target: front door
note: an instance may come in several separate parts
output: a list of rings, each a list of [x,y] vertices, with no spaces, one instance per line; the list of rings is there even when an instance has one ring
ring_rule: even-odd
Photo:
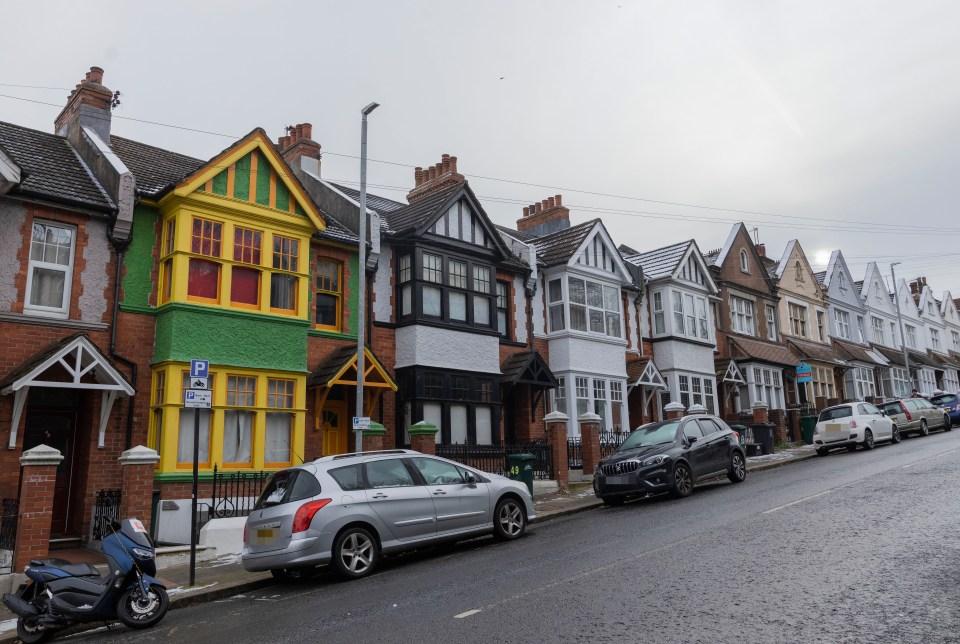
[[[323,456],[342,454],[347,453],[348,434],[347,427],[347,406],[346,401],[333,401],[327,400],[324,405],[321,415],[322,451]]]
[[[64,458],[58,465],[52,509],[51,535],[62,536],[75,532],[70,520],[70,504],[72,480],[74,467],[74,448],[77,416],[75,412],[65,411],[28,411],[25,422],[24,443],[24,451],[42,444],[52,447],[60,451]]]

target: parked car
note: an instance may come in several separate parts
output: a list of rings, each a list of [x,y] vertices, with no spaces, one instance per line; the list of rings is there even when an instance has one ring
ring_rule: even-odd
[[[594,492],[606,505],[615,506],[623,504],[629,498],[660,492],[671,492],[678,497],[685,497],[691,494],[694,484],[702,480],[726,474],[731,482],[740,483],[746,478],[746,459],[737,434],[718,417],[709,415],[693,415],[682,418],[647,424],[635,429],[613,454],[601,460],[594,473]]]
[[[277,579],[294,579],[309,575],[319,565],[330,564],[341,576],[358,579],[374,571],[382,555],[415,549],[443,541],[452,541],[489,533],[504,541],[519,538],[535,515],[530,493],[524,484],[495,474],[484,473],[455,462],[409,450],[391,450],[324,457],[271,475],[245,524],[241,562],[248,571],[270,570]]]
[[[825,456],[832,449],[844,447],[850,451],[856,450],[858,445],[862,445],[865,450],[873,449],[876,442],[887,441],[898,444],[901,439],[899,426],[873,404],[865,402],[854,402],[832,406],[821,411],[818,417],[813,436],[813,443],[819,456]]]
[[[933,396],[928,401],[946,412],[950,420],[951,428],[953,424],[960,423],[960,395],[946,393]]]
[[[950,417],[941,409],[922,397],[891,401],[883,403],[880,407],[898,427],[901,435],[916,433],[926,437],[931,429],[941,428],[948,432],[951,428]]]

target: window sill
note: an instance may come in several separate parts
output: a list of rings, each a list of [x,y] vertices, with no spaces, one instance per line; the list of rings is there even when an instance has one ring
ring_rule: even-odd
[[[105,323],[99,323],[87,322],[79,320],[73,320],[66,318],[55,318],[44,316],[37,316],[26,313],[22,314],[10,313],[0,313],[0,322],[7,322],[42,326],[63,327],[85,330],[105,330],[109,328],[109,325]]]

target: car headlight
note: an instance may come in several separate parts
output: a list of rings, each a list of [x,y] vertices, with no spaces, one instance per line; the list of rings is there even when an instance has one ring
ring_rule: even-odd
[[[601,469],[599,465],[597,465],[593,473],[595,476],[601,474]]]
[[[642,462],[642,466],[647,467],[645,466],[657,465],[661,464],[669,460],[669,457],[666,455],[660,454],[647,459]]]

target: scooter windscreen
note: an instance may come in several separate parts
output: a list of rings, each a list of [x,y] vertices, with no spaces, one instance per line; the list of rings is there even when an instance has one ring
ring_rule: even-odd
[[[146,548],[153,549],[154,545],[143,523],[139,519],[131,518],[122,520],[120,531],[123,535],[139,546]]]

